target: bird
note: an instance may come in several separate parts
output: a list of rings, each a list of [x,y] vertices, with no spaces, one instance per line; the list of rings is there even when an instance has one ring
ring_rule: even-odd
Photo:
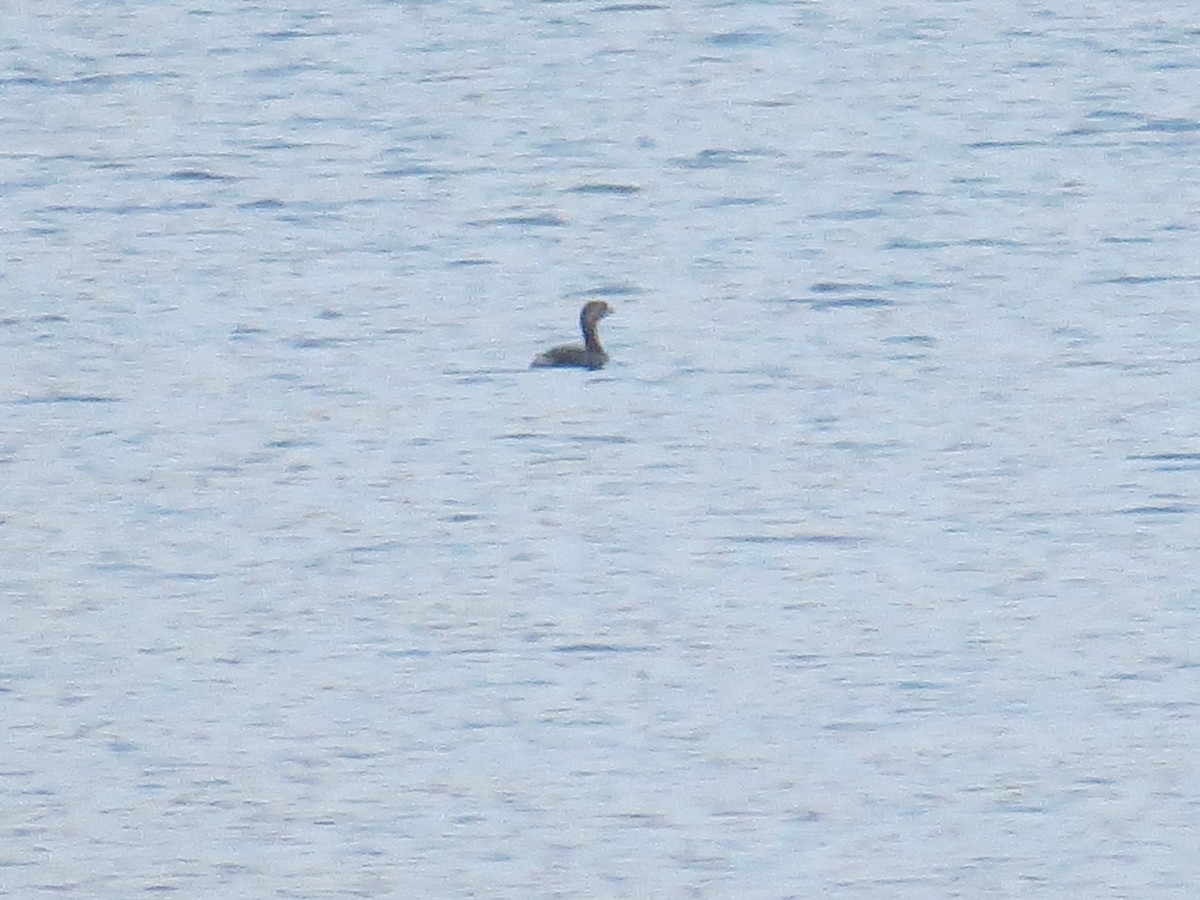
[[[584,344],[573,344],[557,346],[538,354],[531,363],[531,368],[552,367],[572,367],[592,369],[601,369],[610,358],[599,341],[597,327],[598,321],[616,311],[606,301],[594,300],[584,304],[580,314],[580,326],[584,340]]]

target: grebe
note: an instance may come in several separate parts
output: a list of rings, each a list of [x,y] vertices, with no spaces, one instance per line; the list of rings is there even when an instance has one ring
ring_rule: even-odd
[[[580,325],[584,340],[584,345],[574,344],[554,347],[537,355],[531,363],[531,367],[578,367],[592,369],[600,369],[608,360],[608,355],[601,345],[597,333],[597,322],[615,311],[605,301],[593,300],[584,305],[580,314]]]

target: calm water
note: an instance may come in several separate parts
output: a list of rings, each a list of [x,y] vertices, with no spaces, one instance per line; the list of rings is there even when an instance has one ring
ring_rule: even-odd
[[[341,6],[10,3],[0,41],[0,233],[0,541],[0,894],[22,897],[1186,897],[1197,884],[1200,475],[1200,23],[1192,4],[921,3],[351,3]],[[601,373],[526,370],[538,349],[572,338],[579,305],[598,296],[618,308],[602,330],[614,363]]]

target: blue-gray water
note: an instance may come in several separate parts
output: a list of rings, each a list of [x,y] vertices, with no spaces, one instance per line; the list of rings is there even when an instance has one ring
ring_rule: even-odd
[[[1200,22],[1191,3],[918,3],[589,3],[9,4],[0,41],[0,600],[0,894],[16,897],[526,897],[1153,898],[1190,896],[1199,878],[1200,416]],[[526,370],[538,349],[572,338],[579,305],[598,296],[618,308],[602,329],[613,363],[601,373]]]

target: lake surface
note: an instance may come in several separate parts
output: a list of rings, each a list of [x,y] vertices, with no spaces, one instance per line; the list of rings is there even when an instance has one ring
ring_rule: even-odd
[[[10,3],[0,44],[0,230],[5,236],[0,298],[0,894],[22,897],[510,897],[1167,898],[1195,891],[1200,810],[1200,409],[1200,23],[1192,4],[782,3],[560,3],[177,4]],[[526,369],[536,351],[573,338],[579,306],[599,297],[617,308],[602,329],[613,362],[601,372]]]

